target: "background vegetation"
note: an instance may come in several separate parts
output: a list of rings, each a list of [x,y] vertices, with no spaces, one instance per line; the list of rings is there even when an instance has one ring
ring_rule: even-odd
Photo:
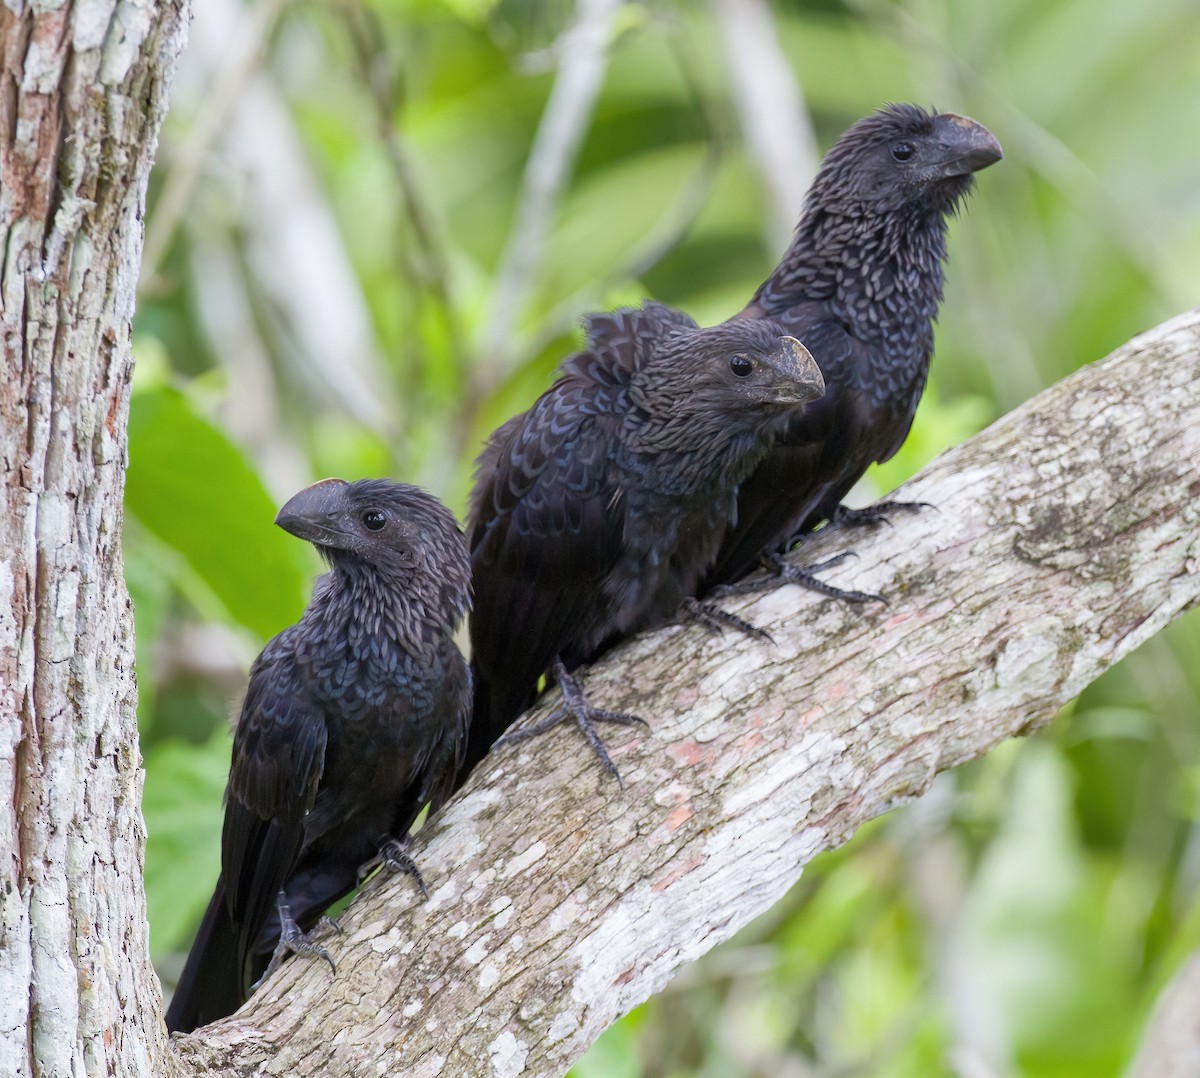
[[[737,311],[776,260],[819,154],[855,119],[888,100],[914,100],[976,116],[1000,137],[1007,160],[983,174],[968,213],[953,225],[951,263],[932,382],[904,451],[862,484],[868,500],[1046,385],[1189,305],[1200,295],[1200,21],[1190,0],[1001,0],[844,0],[620,3],[608,0],[395,0],[310,2],[203,0],[197,12],[151,190],[130,429],[126,569],[137,610],[152,942],[165,982],[172,983],[215,878],[230,719],[252,655],[300,612],[318,565],[312,552],[270,525],[276,505],[313,478],[388,474],[428,486],[462,512],[473,458],[486,432],[532,400],[573,345],[581,312],[653,296],[713,323]],[[931,795],[865,830],[845,849],[816,861],[787,900],[608,1032],[574,1071],[578,1078],[1016,1075],[1093,1078],[1122,1072],[1157,991],[1200,940],[1200,670],[1200,615],[1193,613],[1090,688],[1049,730],[939,779]],[[744,108],[741,95],[771,78],[776,59],[784,76],[768,107]],[[566,118],[557,136],[541,124],[552,96]],[[538,184],[530,150],[562,180]],[[563,36],[579,13],[596,33]]]

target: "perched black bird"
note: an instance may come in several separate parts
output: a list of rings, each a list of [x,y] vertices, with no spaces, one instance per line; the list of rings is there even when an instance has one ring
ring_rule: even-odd
[[[588,349],[564,361],[557,382],[528,410],[496,430],[478,462],[468,527],[476,594],[470,627],[476,683],[475,704],[464,775],[534,699],[540,678],[551,672],[563,690],[565,704],[610,770],[612,766],[590,726],[590,719],[631,720],[588,708],[568,671],[593,659],[618,637],[668,619],[693,595],[733,515],[737,485],[763,457],[781,420],[822,393],[821,375],[805,347],[770,323],[750,320],[701,329],[686,315],[652,302],[641,308],[588,317]]]
[[[167,1014],[168,1029],[187,1031],[235,1011],[277,950],[327,955],[303,934],[329,905],[356,887],[361,867],[373,857],[415,873],[404,852],[404,839],[424,803],[436,807],[449,793],[462,755],[470,710],[470,678],[452,634],[470,606],[470,566],[463,537],[451,513],[424,490],[390,481],[329,479],[302,490],[281,509],[275,523],[314,544],[333,570],[321,578],[300,621],[271,640],[255,662],[235,733],[223,831],[221,874]]]
[[[948,113],[928,113],[914,105],[891,105],[854,124],[828,153],[811,188],[793,241],[781,262],[737,319],[767,319],[802,340],[817,360],[827,384],[824,398],[794,417],[769,454],[739,489],[736,527],[727,535],[707,585],[738,580],[764,555],[772,555],[800,533],[831,517],[860,524],[904,505],[888,502],[857,513],[839,507],[842,499],[872,463],[888,460],[905,440],[926,381],[933,348],[933,324],[941,301],[948,221],[973,187],[973,174],[1001,159],[1001,148],[992,134],[974,120]]]

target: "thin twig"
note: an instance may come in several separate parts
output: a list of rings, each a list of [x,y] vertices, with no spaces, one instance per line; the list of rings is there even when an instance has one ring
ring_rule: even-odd
[[[801,87],[780,44],[772,13],[766,0],[709,0],[717,24],[730,77],[732,97],[737,108],[748,151],[765,181],[772,211],[770,225],[772,249],[785,247],[801,210],[805,193],[820,160],[815,136]]]
[[[603,81],[613,20],[623,0],[578,0],[575,23],[565,32],[558,47],[559,67],[525,168],[515,221],[507,242],[493,292],[492,308],[485,339],[485,350],[492,364],[503,369],[510,363],[513,331],[543,256],[549,224],[584,137]]]
[[[416,260],[403,248],[397,253],[407,276],[432,299],[445,324],[453,360],[461,380],[465,380],[470,358],[465,333],[452,290],[445,238],[421,186],[409,147],[396,126],[395,118],[400,100],[400,88],[395,77],[397,66],[390,52],[377,13],[360,2],[342,9],[362,81],[374,109],[378,134],[386,152],[400,192],[405,213],[419,256]]]
[[[604,294],[620,284],[642,277],[678,246],[706,205],[731,140],[731,119],[723,103],[708,93],[699,74],[700,60],[682,22],[660,12],[656,21],[668,24],[669,39],[691,99],[706,121],[705,155],[673,204],[665,207],[655,226],[621,264],[553,306],[523,340],[525,355],[538,356],[551,342],[567,333],[577,322],[582,311],[599,303]],[[471,436],[479,410],[515,371],[485,366],[475,369],[468,392],[463,395],[459,427],[465,439]],[[460,453],[470,448],[460,444]]]
[[[224,133],[229,116],[239,102],[245,85],[259,66],[264,48],[288,0],[261,0],[245,10],[238,32],[234,34],[224,60],[216,72],[196,116],[190,125],[169,169],[160,195],[148,220],[139,284],[139,291],[151,291],[156,287],[158,269],[180,223],[191,205],[194,190],[204,162],[218,138]]]

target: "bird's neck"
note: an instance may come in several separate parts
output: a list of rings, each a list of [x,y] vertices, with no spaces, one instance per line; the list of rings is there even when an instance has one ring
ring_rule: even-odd
[[[320,581],[304,618],[316,632],[332,640],[361,641],[375,649],[404,651],[414,655],[425,653],[431,644],[451,633],[459,618],[433,583],[415,572],[399,579],[373,566],[354,565],[346,566],[335,563],[331,572]]]
[[[799,223],[795,237],[776,270],[756,294],[755,301],[767,315],[779,313],[796,304],[818,301],[828,304],[834,316],[844,321],[854,335],[866,340],[887,338],[899,325],[911,326],[915,321],[933,322],[942,296],[947,224],[944,212],[919,206],[891,214],[872,213],[861,207],[840,207],[833,211],[819,204],[809,207]]]
[[[708,494],[719,488],[732,487],[743,481],[765,453],[776,419],[764,413],[741,412],[733,415],[723,415],[715,411],[694,411],[673,401],[643,416],[628,429],[624,444],[626,455],[623,465],[635,474],[642,485],[660,494],[683,497]]]

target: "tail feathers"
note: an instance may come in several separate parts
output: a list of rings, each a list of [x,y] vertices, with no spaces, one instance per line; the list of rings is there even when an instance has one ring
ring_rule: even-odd
[[[224,880],[219,878],[166,1014],[166,1024],[170,1032],[187,1032],[233,1013],[246,999],[239,952],[238,932],[230,917],[226,902]]]

